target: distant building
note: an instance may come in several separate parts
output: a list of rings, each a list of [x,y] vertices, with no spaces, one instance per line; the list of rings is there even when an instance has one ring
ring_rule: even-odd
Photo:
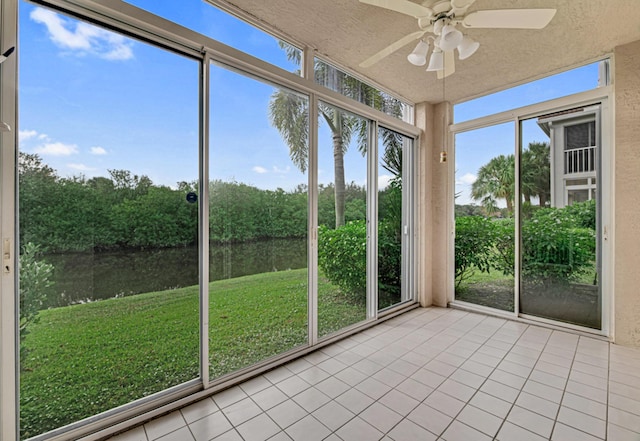
[[[550,138],[551,206],[560,208],[574,203],[595,199],[597,187],[596,177],[600,152],[599,153],[600,140],[599,117],[600,106],[590,106],[547,115],[538,119],[538,124],[541,128]]]

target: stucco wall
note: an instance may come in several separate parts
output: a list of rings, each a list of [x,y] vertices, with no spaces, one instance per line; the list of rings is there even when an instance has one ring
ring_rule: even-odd
[[[440,163],[440,153],[443,147],[443,134],[445,127],[451,122],[452,108],[448,102],[435,105],[423,103],[416,106],[416,124],[423,132],[421,136],[418,171],[419,199],[418,223],[419,231],[418,254],[418,290],[421,306],[447,306],[447,291],[451,272],[448,266],[451,231],[447,200],[449,196],[449,178],[452,159],[445,163]],[[447,145],[451,145],[451,139]]]
[[[640,120],[640,41],[615,48],[615,76],[614,81],[615,99],[615,203],[614,258],[615,262],[614,287],[614,337],[617,344],[640,346]]]

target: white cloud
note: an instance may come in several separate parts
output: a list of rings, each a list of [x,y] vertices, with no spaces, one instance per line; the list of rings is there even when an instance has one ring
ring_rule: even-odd
[[[45,25],[51,40],[62,49],[75,51],[79,55],[91,54],[107,60],[125,60],[133,58],[132,41],[120,35],[83,22],[75,22],[65,19],[55,12],[37,7],[30,13],[30,18],[35,22]]]
[[[103,147],[97,146],[93,146],[95,147],[91,147],[90,151],[92,155],[106,155],[107,153],[107,152]]]
[[[23,142],[27,140],[31,139],[37,136],[38,136],[38,132],[34,130],[20,130],[18,134],[19,136],[18,135],[19,142]]]
[[[264,174],[268,172],[268,170],[263,167],[259,166],[255,166],[251,169],[255,172],[260,174]]]
[[[43,155],[60,156],[67,156],[78,153],[78,147],[74,144],[67,144],[59,142],[53,143],[46,143],[36,148],[35,152]]]
[[[93,171],[96,169],[85,165],[86,164],[74,163],[70,163],[66,166],[74,170],[86,172],[84,171]]]
[[[284,174],[289,173],[289,172],[291,168],[292,167],[288,166],[282,169],[276,166],[273,166],[273,171],[276,173],[280,174]]]
[[[379,190],[384,190],[389,184],[393,177],[392,175],[379,175],[378,178],[378,186]]]
[[[460,177],[460,179],[456,182],[459,183],[469,185],[473,184],[477,179],[477,176],[471,173],[467,173]]]

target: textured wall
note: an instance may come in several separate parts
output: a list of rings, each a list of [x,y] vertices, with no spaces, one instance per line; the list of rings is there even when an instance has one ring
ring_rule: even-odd
[[[640,41],[615,48],[615,226],[614,327],[616,343],[627,345],[640,346]]]
[[[448,211],[448,200],[451,196],[448,184],[453,164],[449,161],[445,163],[439,162],[445,128],[452,120],[452,106],[447,102],[434,105],[422,103],[416,106],[416,124],[422,131],[418,172],[418,182],[419,214],[418,223],[419,231],[418,254],[418,289],[421,305],[426,306],[434,305],[443,307],[447,305],[451,271],[448,265],[451,234],[451,217]]]

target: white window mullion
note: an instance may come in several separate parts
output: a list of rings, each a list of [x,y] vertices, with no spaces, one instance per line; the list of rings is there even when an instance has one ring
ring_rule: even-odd
[[[2,268],[0,275],[0,440],[18,439],[17,403],[18,391],[19,336],[18,327],[19,319],[18,302],[18,263],[19,247],[17,242],[18,230],[16,222],[17,200],[16,174],[17,170],[16,160],[17,156],[17,56],[15,52],[0,65],[0,121],[6,124],[0,132],[0,238],[2,246]],[[17,44],[17,0],[0,1],[0,52],[4,52]]]

